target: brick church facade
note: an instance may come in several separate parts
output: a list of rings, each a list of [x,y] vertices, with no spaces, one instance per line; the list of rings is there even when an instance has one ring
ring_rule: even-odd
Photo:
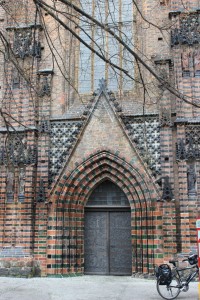
[[[142,70],[144,80],[152,85],[145,101],[144,90],[136,82],[126,88],[117,89],[107,72],[102,76],[101,64],[88,63],[85,77],[81,77],[79,55],[80,46],[69,31],[57,26],[49,13],[44,12],[42,17],[35,9],[34,0],[20,1],[16,6],[15,1],[4,1],[0,9],[0,23],[1,31],[9,42],[10,49],[2,38],[0,59],[1,86],[0,93],[1,105],[0,136],[0,276],[66,276],[78,274],[111,274],[116,275],[153,274],[154,265],[165,262],[169,259],[197,251],[195,223],[200,214],[199,202],[200,184],[200,88],[200,4],[198,0],[185,1],[185,6],[178,0],[140,0],[139,8],[143,18],[134,6],[130,22],[133,29],[134,45],[162,78],[168,80],[171,86],[189,98],[192,104],[188,104],[168,91],[165,85],[159,84],[146,70]],[[168,28],[162,31],[143,20]],[[137,80],[136,62],[134,75]],[[127,5],[133,2],[126,0]]]

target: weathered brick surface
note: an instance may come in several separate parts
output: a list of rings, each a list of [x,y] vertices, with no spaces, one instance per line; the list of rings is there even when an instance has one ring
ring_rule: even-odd
[[[33,266],[33,259],[29,257],[25,258],[22,254],[21,257],[15,254],[13,248],[12,254],[7,251],[7,255],[6,255],[3,257],[1,252],[0,261],[0,276],[5,276],[24,277],[31,277],[37,275],[36,272],[35,268]]]
[[[72,36],[63,29],[55,30],[56,24],[49,15],[45,14],[46,29],[53,40],[54,54],[62,69],[53,63],[50,49],[45,37],[45,30],[35,29],[35,36],[42,44],[42,57],[26,57],[20,61],[20,65],[32,83],[32,87],[28,86],[25,79],[20,78],[20,88],[12,88],[13,65],[9,62],[4,62],[4,57],[0,55],[0,70],[1,84],[0,95],[2,107],[14,117],[9,121],[23,137],[26,149],[32,147],[37,150],[37,162],[16,165],[2,164],[0,175],[0,276],[40,276],[77,273],[84,273],[84,207],[92,190],[105,179],[109,179],[123,190],[130,203],[132,223],[131,228],[133,250],[132,273],[152,273],[154,264],[165,262],[172,257],[196,250],[196,241],[195,220],[200,215],[198,198],[200,182],[200,162],[195,161],[197,195],[188,196],[187,168],[190,161],[184,160],[176,161],[176,142],[186,138],[186,123],[173,123],[178,118],[194,118],[196,121],[199,116],[199,109],[188,104],[172,95],[155,81],[148,71],[142,70],[145,82],[152,82],[152,86],[146,98],[145,115],[158,115],[161,123],[164,110],[169,113],[169,123],[165,122],[160,126],[161,172],[160,177],[169,176],[173,188],[174,202],[160,202],[162,195],[162,189],[157,183],[159,176],[155,178],[138,149],[137,141],[133,141],[121,117],[143,115],[144,93],[136,83],[132,91],[115,93],[116,98],[120,104],[122,110],[118,112],[106,93],[100,97],[89,94],[82,97],[81,101],[63,75],[71,76],[76,89],[78,84],[78,44]],[[185,50],[193,52],[200,46],[177,45],[171,48],[170,29],[162,32],[155,26],[171,26],[171,21],[176,21],[172,27],[180,23],[179,16],[175,13],[169,18],[170,11],[196,11],[200,1],[184,1],[185,9],[179,0],[145,0],[139,2],[139,7],[145,18],[156,25],[145,23],[136,9],[134,9],[134,43],[150,66],[162,74],[167,74],[171,83],[188,96],[198,98],[200,93],[199,77],[183,77],[181,55]],[[69,153],[61,164],[60,172],[50,186],[49,157],[53,148],[50,130],[41,130],[41,125],[44,120],[51,124],[51,120],[80,121],[84,124],[69,148]],[[24,1],[19,1],[17,9],[14,0],[7,3],[12,10],[12,16],[5,15],[5,11],[0,8],[0,29],[7,29],[6,34],[12,45],[14,37],[13,27],[28,26],[34,22],[35,12],[34,2],[30,0],[28,10],[23,5]],[[50,75],[51,94],[40,97],[35,91],[39,92],[45,71]],[[0,118],[0,147],[6,146],[7,134],[4,119]],[[9,172],[13,174],[13,200],[8,202]],[[25,170],[23,178],[19,179],[22,166]],[[92,98],[91,104],[87,107],[88,101]],[[18,195],[21,188],[23,195]],[[136,77],[138,73],[137,67],[135,71]],[[64,138],[60,132],[60,139]]]

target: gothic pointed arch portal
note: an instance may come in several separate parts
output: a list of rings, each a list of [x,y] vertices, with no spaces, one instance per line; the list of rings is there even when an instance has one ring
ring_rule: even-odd
[[[131,252],[132,260],[131,265],[132,273],[138,272],[143,273],[150,273],[153,271],[154,259],[154,240],[157,239],[160,232],[153,223],[153,213],[156,209],[156,199],[157,195],[154,187],[143,170],[138,169],[119,156],[108,151],[100,151],[82,162],[71,172],[64,174],[58,184],[55,190],[53,199],[52,208],[49,218],[48,247],[51,259],[47,262],[47,266],[53,266],[47,268],[48,274],[55,274],[84,273],[84,237],[85,215],[85,206],[93,190],[103,181],[109,180],[121,189],[125,195],[130,206],[131,214]],[[51,245],[55,244],[54,254]],[[53,232],[52,228],[56,229]]]
[[[84,212],[84,274],[109,275],[132,275],[132,255],[131,232],[131,215],[130,204],[124,192],[115,184],[109,180],[105,180],[96,187],[91,194],[86,204]]]

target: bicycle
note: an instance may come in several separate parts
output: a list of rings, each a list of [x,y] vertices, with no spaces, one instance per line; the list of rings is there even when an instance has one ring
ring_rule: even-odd
[[[199,274],[198,259],[197,255],[194,254],[185,259],[181,261],[184,262],[188,261],[190,265],[191,266],[180,268],[175,264],[179,262],[176,260],[170,260],[169,263],[173,265],[173,266],[172,270],[167,264],[160,265],[155,267],[155,274],[157,278],[157,290],[160,296],[165,299],[170,300],[177,298],[181,291],[186,292],[189,290],[189,283]],[[185,280],[183,280],[183,276],[181,276],[181,272],[186,270],[190,270],[189,274]]]

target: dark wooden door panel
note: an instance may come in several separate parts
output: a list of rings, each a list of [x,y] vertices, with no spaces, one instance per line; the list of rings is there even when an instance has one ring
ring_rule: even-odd
[[[110,270],[110,274],[123,275],[131,275],[132,266],[131,234],[131,217],[130,212],[110,212],[109,222],[110,248],[110,255],[109,253],[110,259],[109,264]]]
[[[131,275],[131,266],[132,262],[131,253],[131,219],[130,212],[96,211],[91,211],[89,212],[85,212],[85,274],[100,274]]]
[[[103,212],[87,212],[85,216],[85,270],[85,274],[109,274],[108,249],[108,217],[107,213]]]

